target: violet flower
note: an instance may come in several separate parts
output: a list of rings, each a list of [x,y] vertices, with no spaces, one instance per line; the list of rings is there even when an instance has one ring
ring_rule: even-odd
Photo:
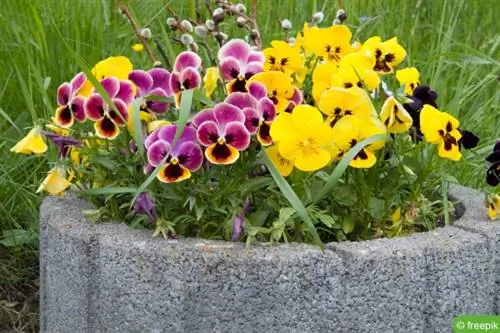
[[[70,82],[66,82],[60,85],[57,90],[57,102],[58,106],[55,115],[55,123],[62,128],[69,128],[74,124],[75,120],[79,122],[85,121],[86,117],[84,109],[84,98],[78,95],[79,90],[81,89],[87,80],[84,73],[79,73]]]
[[[196,53],[189,51],[184,51],[178,55],[175,61],[173,70],[170,76],[170,84],[171,90],[174,94],[177,109],[180,105],[180,99],[182,91],[197,88],[201,86],[201,77],[198,70],[201,65],[201,58]]]
[[[59,159],[65,158],[69,156],[71,147],[75,147],[79,148],[83,146],[83,143],[79,140],[75,138],[68,136],[59,135],[54,133],[42,131],[42,134],[50,140],[56,145],[57,149],[57,155]]]
[[[247,198],[244,203],[243,206],[241,213],[234,218],[233,220],[232,241],[237,241],[241,233],[244,229],[244,219],[246,215],[249,211],[251,203],[250,199]]]
[[[156,209],[154,200],[149,196],[148,192],[142,192],[136,199],[134,203],[132,208],[134,216],[138,214],[143,214],[148,216],[151,223],[155,223],[157,219]]]
[[[129,80],[133,82],[137,88],[136,97],[145,97],[149,95],[165,97],[169,97],[172,96],[172,90],[170,84],[170,72],[162,68],[153,68],[147,72],[142,70],[134,70],[128,75]],[[159,113],[163,113],[168,110],[169,104],[164,102],[148,100],[141,107],[141,111],[146,111],[154,114]]]

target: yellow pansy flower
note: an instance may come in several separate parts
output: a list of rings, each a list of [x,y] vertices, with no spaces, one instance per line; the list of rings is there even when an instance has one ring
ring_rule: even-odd
[[[338,66],[332,63],[321,63],[323,64],[318,64],[315,68],[313,72],[312,79],[313,84],[312,91],[313,98],[315,99],[317,105],[319,105],[321,97],[324,92],[332,87],[332,81],[334,77],[338,70]]]
[[[462,136],[458,128],[460,124],[458,120],[449,114],[438,110],[430,105],[426,104],[420,112],[420,118],[421,130],[424,135],[426,141],[430,143],[439,145],[439,156],[456,161],[460,160],[462,155],[459,148],[459,141]]]
[[[404,85],[406,95],[412,95],[415,88],[420,85],[420,80],[419,82],[420,75],[418,70],[414,67],[409,67],[397,71],[396,73],[396,77],[402,87]]]
[[[302,171],[312,172],[322,168],[330,162],[331,158],[330,146],[333,139],[333,133],[331,128],[323,121],[323,117],[319,110],[309,105],[298,105],[293,109],[292,113],[280,113],[271,126],[271,136],[273,140],[278,142],[278,153],[285,159],[292,161],[295,167]]]
[[[333,127],[334,137],[333,143],[337,152],[333,160],[338,160],[353,147],[359,142],[375,135],[386,134],[384,126],[377,118],[371,117],[367,119],[354,116],[345,116],[337,122],[337,124]],[[385,143],[384,141],[376,141],[362,149],[349,164],[351,167],[360,168],[370,168],[376,163],[377,159],[374,153],[374,151],[381,149]]]
[[[36,193],[43,191],[47,192],[51,195],[59,195],[63,194],[66,189],[71,185],[71,179],[73,178],[73,174],[70,174],[68,178],[67,178],[65,169],[59,166],[56,166],[50,170],[47,176],[37,190]]]
[[[34,128],[14,146],[10,150],[11,152],[25,154],[43,154],[48,148],[46,144],[39,128]]]
[[[285,177],[289,176],[293,170],[294,166],[294,165],[293,161],[286,159],[279,154],[278,144],[266,148],[265,150],[269,158],[282,176]]]
[[[205,94],[207,97],[211,97],[217,86],[217,82],[219,78],[218,68],[216,67],[211,67],[206,69],[206,73],[203,79],[204,80],[204,84]]]
[[[133,45],[132,48],[133,51],[138,53],[143,51],[144,49],[144,45],[141,43],[137,43]]]
[[[153,117],[149,112],[143,111],[139,111],[139,116],[141,123],[143,123],[147,125],[151,122],[152,122],[154,118]],[[134,118],[132,115],[132,110],[129,110],[129,114],[131,115],[128,120],[127,125],[128,132],[133,135],[134,131]]]
[[[359,88],[347,89],[334,87],[324,92],[319,103],[319,108],[327,117],[328,124],[332,127],[344,116],[353,115],[364,118],[371,117],[373,106],[370,99],[365,96],[366,92]]]
[[[495,220],[500,214],[500,195],[494,195],[487,198],[487,201],[488,215],[491,220]]]
[[[268,96],[273,102],[275,104],[277,113],[284,111],[287,107],[294,93],[294,87],[289,76],[279,71],[270,71],[258,73],[252,76],[247,83],[247,89],[251,82],[258,82],[264,85],[266,88]]]
[[[118,56],[116,57],[110,57],[99,62],[95,65],[91,72],[95,76],[97,80],[101,80],[108,77],[115,77],[120,80],[127,80],[130,73],[133,69],[133,66],[129,59],[123,56]],[[92,93],[93,86],[89,80],[87,80],[84,85],[79,91],[79,95],[87,97]]]
[[[365,88],[370,91],[376,90],[380,82],[380,79],[378,75],[373,69],[375,63],[373,59],[358,52],[359,53],[352,53],[347,55],[339,62],[339,66],[336,75],[332,77],[332,86],[341,87],[348,89],[354,87]]]
[[[385,126],[386,126],[389,133],[404,133],[408,131],[413,124],[413,120],[409,113],[403,107],[393,96],[389,96],[385,101],[381,109],[380,117]]]
[[[148,133],[151,133],[156,129],[160,127],[167,126],[171,124],[171,122],[164,120],[153,120],[155,121],[151,121],[148,125]]]
[[[393,72],[393,68],[403,62],[406,56],[406,51],[398,42],[396,37],[386,41],[382,42],[380,37],[376,36],[367,40],[363,45],[361,49],[362,53],[371,57],[375,60],[375,64],[373,70],[381,74],[388,74]]]
[[[335,25],[330,27],[317,29],[312,32],[312,36],[309,42],[314,53],[326,62],[338,63],[346,54],[352,52],[351,43],[350,41],[352,34],[348,27],[344,25]]]
[[[299,49],[290,45],[284,41],[276,41],[278,40],[270,42],[272,47],[264,49],[263,51],[265,58],[265,62],[263,67],[264,71],[280,71],[288,75],[299,72],[302,66],[302,61]]]

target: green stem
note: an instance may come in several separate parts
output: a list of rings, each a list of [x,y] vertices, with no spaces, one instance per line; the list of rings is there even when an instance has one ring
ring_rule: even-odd
[[[450,224],[449,208],[448,195],[447,183],[444,172],[441,175],[441,188],[443,203],[443,211],[445,222],[445,226],[449,226]]]

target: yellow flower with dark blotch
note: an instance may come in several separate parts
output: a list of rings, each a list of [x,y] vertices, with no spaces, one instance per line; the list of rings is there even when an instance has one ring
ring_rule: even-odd
[[[23,138],[14,146],[10,150],[11,152],[25,154],[43,154],[48,148],[45,142],[41,132],[39,128],[34,128]]]
[[[279,154],[278,144],[266,148],[266,152],[269,158],[282,176],[285,177],[289,176],[293,170],[294,166],[294,162],[290,160],[286,159]]]
[[[284,41],[276,41],[278,40],[270,42],[272,47],[264,49],[263,51],[265,58],[265,62],[263,67],[264,71],[280,71],[288,75],[292,75],[294,73],[299,72],[302,66],[302,62],[300,53],[300,49],[297,48],[290,45]]]
[[[319,110],[309,105],[298,105],[293,109],[292,113],[280,113],[271,126],[271,136],[275,142],[278,142],[278,153],[285,159],[292,161],[295,167],[302,171],[312,172],[320,169],[326,166],[331,160],[331,145],[333,138],[333,133],[331,128],[324,122],[323,117]]]
[[[487,201],[488,215],[491,220],[495,220],[500,214],[500,195],[493,195],[487,197]]]
[[[338,66],[334,64],[330,63],[321,63],[323,64],[318,64],[315,68],[313,72],[312,79],[313,85],[312,90],[312,94],[315,100],[317,105],[319,105],[321,97],[324,92],[332,87],[332,81],[335,75],[338,70]]]
[[[166,120],[154,120],[150,122],[147,127],[148,131],[148,133],[151,133],[158,128],[165,126],[167,126],[171,124],[172,123]]]
[[[413,94],[413,90],[418,86],[420,85],[420,80],[419,82],[420,76],[419,71],[414,67],[409,67],[396,71],[396,77],[399,82],[403,87],[404,85],[405,94],[410,96]]]
[[[367,118],[371,116],[373,108],[373,106],[369,98],[365,98],[366,92],[359,88],[347,89],[334,87],[326,91],[322,94],[319,106],[320,111],[324,113],[327,117],[327,122],[332,128],[343,116],[354,115],[363,118]]]
[[[376,36],[367,40],[362,46],[361,51],[364,55],[368,55],[375,60],[375,64],[373,68],[376,72],[383,74],[388,74],[393,72],[393,68],[403,62],[406,56],[406,50],[400,45],[399,45],[396,37],[386,41],[382,42],[380,37]]]
[[[351,42],[350,42],[352,34],[347,26],[343,25],[335,25],[330,27],[317,29],[312,32],[311,40],[309,42],[315,55],[327,62],[337,63],[347,54],[352,52]]]
[[[144,49],[144,45],[141,43],[137,43],[133,45],[132,48],[133,51],[138,53],[143,51]]]
[[[380,117],[385,126],[386,126],[389,133],[404,133],[409,130],[413,123],[413,119],[410,115],[404,108],[393,96],[389,96],[385,101],[383,105],[380,113]]]
[[[338,69],[336,73],[332,78],[332,86],[345,88],[348,89],[354,87],[365,88],[370,91],[374,90],[379,86],[380,80],[379,75],[372,69],[375,63],[373,59],[358,52],[359,53],[352,53],[347,55],[340,61]]]
[[[336,149],[336,155],[334,156],[334,160],[338,160],[359,142],[375,135],[386,134],[384,126],[378,119],[373,117],[363,118],[352,116],[345,116],[337,122],[337,124],[333,127],[334,137],[333,143]],[[374,152],[384,147],[385,141],[375,141],[375,142],[363,148],[349,164],[351,167],[360,168],[370,168],[376,163],[377,159]]]
[[[265,72],[258,73],[254,75],[247,81],[246,88],[248,89],[250,83],[254,82],[258,82],[265,86],[267,91],[267,97],[271,99],[275,105],[277,113],[284,111],[287,107],[294,93],[294,87],[289,76],[279,71],[271,71]]]
[[[97,63],[93,68],[91,72],[95,76],[97,80],[101,80],[105,78],[111,77],[115,77],[120,80],[128,80],[128,76],[133,69],[133,65],[129,59],[123,56],[118,56],[116,57],[110,57],[103,60]],[[79,95],[87,97],[92,93],[93,86],[88,79],[83,86],[79,91]]]
[[[47,176],[37,190],[36,193],[43,191],[47,192],[51,195],[62,195],[67,188],[71,185],[71,180],[73,177],[73,172],[67,177],[65,169],[59,166],[56,166],[50,170]]]
[[[295,45],[303,50],[307,58],[314,55],[315,43],[315,39],[319,29],[317,26],[309,27],[308,23],[304,23],[303,27],[303,31],[302,35],[300,32],[297,33]]]
[[[439,145],[439,156],[456,161],[460,160],[462,155],[459,148],[459,140],[461,139],[462,135],[458,129],[459,125],[459,121],[448,113],[440,111],[430,105],[426,104],[420,112],[420,118],[421,130],[424,135],[426,141],[432,144]]]
[[[211,67],[206,69],[206,73],[203,79],[204,83],[205,94],[207,97],[211,97],[217,86],[217,82],[219,78],[218,68],[216,67]]]

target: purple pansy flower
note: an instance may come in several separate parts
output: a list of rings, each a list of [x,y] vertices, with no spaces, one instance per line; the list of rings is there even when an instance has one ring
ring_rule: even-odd
[[[257,99],[249,93],[235,92],[226,98],[225,102],[235,106],[242,110],[242,111],[245,116],[245,126],[251,134],[257,134],[257,138],[260,143],[265,146],[272,144],[272,139],[270,135],[270,126],[276,115],[276,108],[273,102],[269,98],[264,96],[259,99]]]
[[[68,128],[73,125],[75,120],[79,122],[84,122],[86,117],[84,109],[84,104],[85,100],[83,96],[78,96],[78,92],[82,88],[86,81],[85,73],[79,73],[70,82],[66,82],[60,85],[57,90],[57,102],[58,106],[55,115],[55,122],[59,127]]]
[[[262,52],[258,51],[253,51],[248,43],[240,39],[233,39],[222,46],[218,53],[218,58],[223,78],[225,82],[228,82],[227,89],[229,93],[238,92],[246,92],[246,81],[256,73],[262,72],[265,58]]]
[[[71,147],[75,147],[79,148],[83,146],[82,141],[72,137],[68,136],[61,135],[54,133],[42,131],[43,135],[48,138],[56,145],[57,149],[58,158],[60,159],[68,157],[71,151]]]
[[[170,84],[170,72],[162,68],[153,68],[147,72],[142,70],[134,70],[128,75],[129,80],[133,82],[137,88],[136,97],[144,97],[149,95],[165,97],[172,96],[172,90]],[[167,111],[169,104],[164,102],[152,101],[146,101],[141,107],[141,111],[149,112],[154,114],[157,113],[163,113]]]
[[[147,215],[151,223],[156,222],[157,218],[155,203],[153,199],[152,199],[147,192],[143,192],[138,195],[134,203],[132,209],[134,215],[138,214],[142,214]]]
[[[89,119],[95,122],[94,126],[97,136],[103,138],[113,139],[117,137],[120,131],[119,127],[126,124],[129,116],[127,106],[133,99],[133,88],[132,83],[125,81],[121,81],[114,77],[110,77],[99,81],[108,94],[120,114],[117,113],[111,106],[107,105],[102,97],[94,91],[85,102],[84,107],[86,115]]]
[[[197,137],[199,142],[206,147],[205,154],[206,158],[212,163],[225,165],[234,163],[239,157],[239,152],[247,148],[250,143],[250,134],[245,125],[245,115],[239,108],[227,103],[219,103],[212,109],[202,111],[195,116],[192,121],[193,125],[197,128]]]
[[[176,59],[173,70],[170,77],[170,87],[175,96],[176,106],[179,107],[180,103],[180,98],[182,90],[194,89],[201,86],[201,77],[198,70],[201,65],[201,58],[195,53],[191,51],[184,51],[179,54]]]
[[[203,160],[203,154],[201,149],[196,140],[196,129],[186,126],[179,138],[173,146],[177,125],[168,125],[159,128],[152,133],[145,141],[145,145],[147,149],[148,166],[156,167],[161,166],[160,172],[157,177],[160,181],[167,183],[178,182],[185,180],[191,177],[191,173],[196,171],[201,167]]]

